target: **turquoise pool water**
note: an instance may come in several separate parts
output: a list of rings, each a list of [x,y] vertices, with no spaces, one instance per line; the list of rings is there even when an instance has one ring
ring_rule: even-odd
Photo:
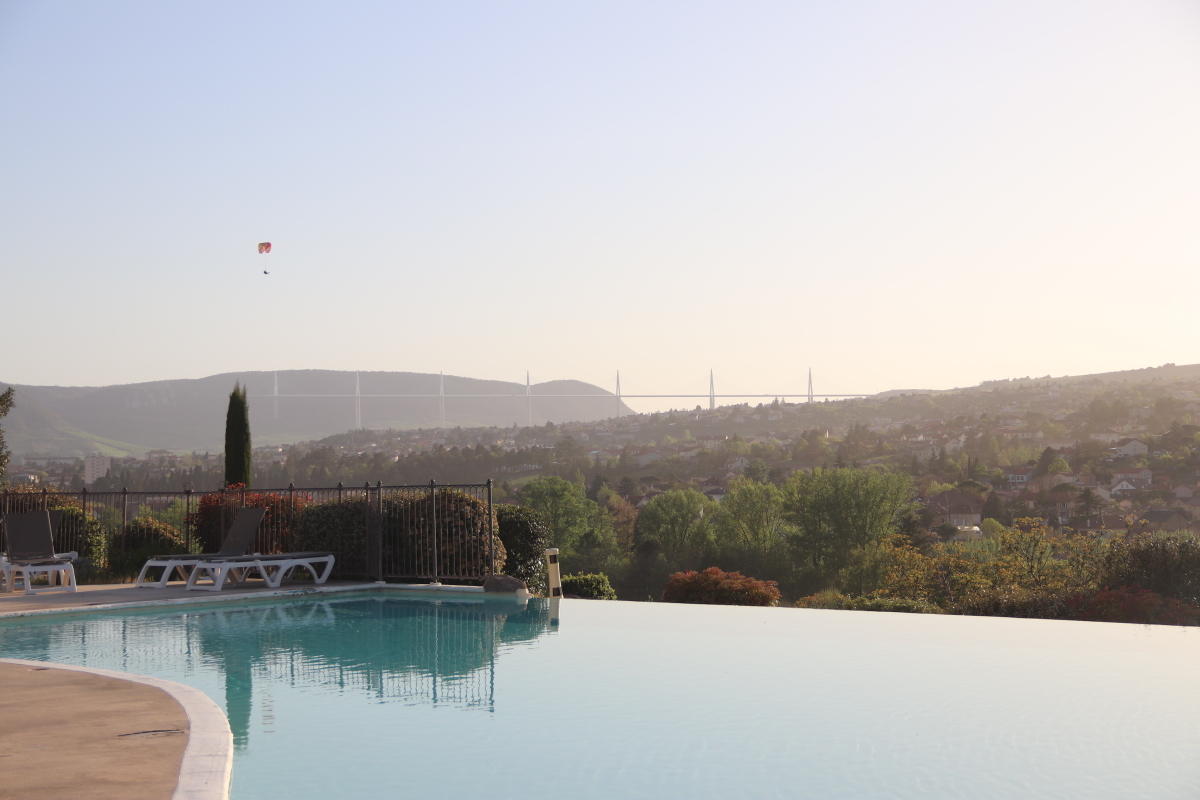
[[[158,676],[197,686],[226,709],[236,735],[233,798],[383,798],[416,796],[612,798],[1197,798],[1200,790],[1200,629],[835,611],[562,601],[556,626],[545,601],[436,601],[392,593],[377,593],[0,621],[0,655],[96,666]]]

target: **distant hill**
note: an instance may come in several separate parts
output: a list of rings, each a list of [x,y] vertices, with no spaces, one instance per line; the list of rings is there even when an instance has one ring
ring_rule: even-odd
[[[114,455],[141,455],[152,449],[207,452],[223,451],[224,419],[228,394],[237,380],[247,387],[250,398],[251,423],[255,445],[289,443],[326,437],[355,428],[355,372],[328,370],[295,370],[274,372],[227,373],[203,378],[96,387],[14,386],[16,405],[2,423],[9,447],[15,454],[78,455],[102,451]],[[439,375],[401,372],[360,372],[362,425],[374,429],[436,428],[440,423],[440,398],[370,397],[374,395],[438,395]],[[444,376],[446,395],[503,395],[444,399],[447,427],[526,425],[529,417],[524,384]],[[617,415],[615,395],[582,381],[562,380],[533,385],[532,423],[599,420]],[[279,395],[317,395],[305,397],[272,397],[277,374]],[[609,397],[554,397],[580,394]],[[621,414],[634,413],[622,403]]]

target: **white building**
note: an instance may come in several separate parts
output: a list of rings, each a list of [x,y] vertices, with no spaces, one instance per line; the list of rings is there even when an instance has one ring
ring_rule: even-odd
[[[105,476],[111,467],[111,457],[100,453],[89,453],[84,460],[84,483],[89,485],[95,482],[97,479]]]

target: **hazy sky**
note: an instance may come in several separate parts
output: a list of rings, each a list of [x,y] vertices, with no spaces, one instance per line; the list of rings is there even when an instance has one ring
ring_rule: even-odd
[[[1190,0],[939,2],[698,2],[496,3],[0,2],[0,381],[46,384],[109,384],[256,369],[320,368],[424,371],[513,380],[578,377],[610,388],[619,368],[625,392],[705,392],[711,367],[720,391],[801,392],[810,365],[820,393],[951,387],[999,377],[1072,374],[1200,360],[1200,3]],[[255,254],[260,240],[274,242],[272,256]]]

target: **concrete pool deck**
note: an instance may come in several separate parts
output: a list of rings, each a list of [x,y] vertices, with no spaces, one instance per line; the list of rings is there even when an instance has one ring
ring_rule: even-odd
[[[204,697],[180,697],[177,689],[190,688],[152,679],[137,681],[93,671],[35,662],[0,661],[0,715],[7,721],[0,730],[0,762],[4,776],[1,794],[14,797],[75,798],[80,800],[120,797],[128,800],[157,800],[172,797],[221,798],[227,796],[228,768],[213,762],[231,761],[232,743],[228,726],[216,705]],[[195,705],[200,700],[197,736],[192,736]],[[210,728],[224,726],[226,745]]]

